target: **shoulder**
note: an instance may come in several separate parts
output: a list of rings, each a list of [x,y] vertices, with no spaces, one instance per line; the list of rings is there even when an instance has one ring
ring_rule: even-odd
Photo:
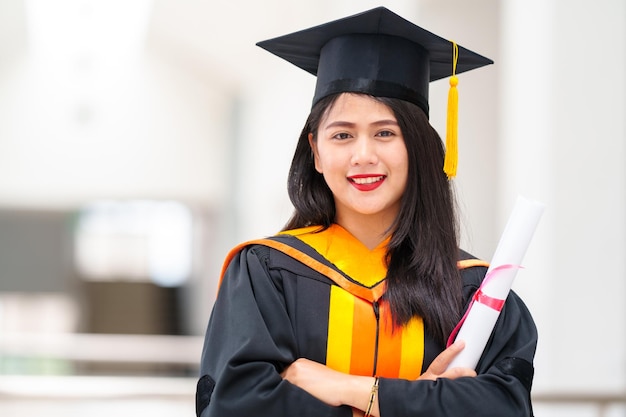
[[[484,261],[463,250],[459,250],[459,260],[458,264],[463,283],[464,288],[470,288],[478,289],[482,282],[485,276],[489,266],[488,262]]]
[[[333,265],[310,246],[293,236],[284,234],[247,241],[235,246],[226,257],[222,271],[222,277],[231,263],[236,260],[246,263],[259,263],[269,274],[270,270],[291,272],[296,275],[327,280],[319,270],[336,269]]]
[[[251,240],[241,243],[233,248],[227,256],[227,260],[243,254],[255,256],[267,263],[278,262],[283,262],[287,259],[298,259],[311,258],[321,262],[327,261],[323,257],[310,246],[294,236],[282,234],[274,236]]]

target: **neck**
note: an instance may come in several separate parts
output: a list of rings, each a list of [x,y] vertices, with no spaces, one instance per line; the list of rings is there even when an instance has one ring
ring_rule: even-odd
[[[389,228],[393,223],[385,219],[369,215],[362,215],[360,216],[352,216],[348,218],[343,218],[337,215],[336,223],[345,229],[370,250],[374,249],[390,235]]]

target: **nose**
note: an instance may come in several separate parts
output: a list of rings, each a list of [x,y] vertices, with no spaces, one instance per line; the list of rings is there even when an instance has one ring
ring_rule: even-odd
[[[352,165],[356,166],[360,165],[377,164],[378,162],[378,158],[376,150],[375,141],[371,138],[363,136],[364,137],[358,137],[354,144],[353,152],[351,161]]]

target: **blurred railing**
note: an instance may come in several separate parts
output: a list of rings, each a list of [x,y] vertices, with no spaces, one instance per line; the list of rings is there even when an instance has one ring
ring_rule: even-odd
[[[50,375],[46,376],[20,375],[0,375],[0,396],[25,397],[31,398],[46,397],[71,398],[80,396],[93,398],[104,397],[156,397],[192,401],[196,380],[195,371],[198,367],[203,341],[203,336],[127,335],[96,334],[0,334],[0,358],[14,357],[49,358],[79,363],[156,364],[178,367],[187,370],[187,375],[175,377],[164,375],[125,376],[89,375]],[[543,406],[557,407],[588,406],[596,417],[607,417],[613,408],[620,407],[626,411],[626,392],[561,391],[535,390],[532,397],[535,408]]]
[[[575,391],[541,391],[534,393],[532,399],[535,406],[541,405],[560,406],[579,406],[584,405],[592,407],[596,417],[607,417],[611,407],[620,406],[625,410],[619,415],[626,416],[626,392],[611,392]]]
[[[84,409],[97,410],[96,416],[115,415],[122,417],[144,414],[159,417],[194,414],[195,394],[203,337],[189,336],[89,334],[23,334],[0,333],[0,416],[8,415],[17,417],[38,415],[37,410],[45,410],[45,415],[52,417],[76,417],[84,415]],[[59,362],[62,366],[46,366],[48,361]],[[24,373],[11,373],[16,368],[27,371]],[[30,366],[32,361],[38,366]]]
[[[72,361],[102,363],[112,362],[119,363],[137,363],[181,365],[197,367],[200,358],[203,340],[201,336],[138,335],[114,334],[88,334],[66,333],[36,334],[20,333],[10,334],[0,334],[0,356],[41,357]]]

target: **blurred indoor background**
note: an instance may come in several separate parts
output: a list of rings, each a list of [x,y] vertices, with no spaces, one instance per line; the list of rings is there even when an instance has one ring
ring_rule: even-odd
[[[546,209],[513,287],[530,306],[540,331],[534,390],[536,416],[601,417],[626,416],[626,171],[626,2],[622,0],[230,0],[0,0],[0,416],[194,416],[194,393],[203,333],[215,295],[217,275],[227,250],[242,240],[273,234],[283,225],[292,210],[286,192],[286,176],[297,137],[310,108],[315,78],[256,47],[255,42],[382,5],[436,33],[494,59],[497,64],[460,76],[460,160],[456,186],[461,209],[463,247],[489,260],[518,195],[545,203]],[[444,79],[431,85],[431,122],[441,134],[444,130],[448,82]]]

